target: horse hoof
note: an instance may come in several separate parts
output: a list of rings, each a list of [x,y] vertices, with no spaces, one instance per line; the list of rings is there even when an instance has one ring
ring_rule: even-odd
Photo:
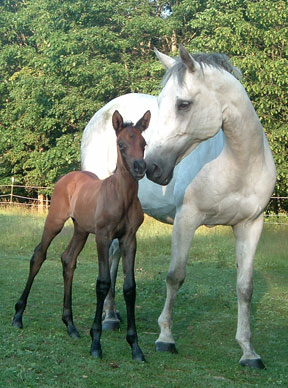
[[[14,317],[12,322],[12,326],[20,329],[23,329],[23,326],[22,319],[18,319]]]
[[[120,320],[114,319],[105,319],[102,323],[102,329],[107,331],[111,331],[120,329]]]
[[[166,352],[175,353],[175,354],[179,352],[177,350],[175,344],[175,343],[157,342],[156,343],[156,351]]]
[[[262,358],[257,358],[259,359],[248,359],[240,360],[239,362],[241,366],[247,366],[252,368],[261,369],[266,369],[266,368],[264,364],[261,359]]]

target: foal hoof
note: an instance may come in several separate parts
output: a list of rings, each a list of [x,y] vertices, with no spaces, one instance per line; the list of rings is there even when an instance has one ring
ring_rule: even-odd
[[[120,329],[120,320],[116,319],[112,319],[106,318],[102,323],[102,329],[107,331],[111,331]]]
[[[144,354],[143,355],[142,351],[140,352],[136,355],[133,356],[132,359],[137,362],[142,363],[140,362],[145,362],[146,360]]]
[[[12,326],[20,329],[24,329],[23,328],[22,318],[17,318],[15,315],[12,322]]]
[[[156,343],[156,351],[167,352],[174,353],[174,354],[178,353],[177,349],[176,348],[175,343],[157,342]]]
[[[262,358],[257,358],[259,359],[248,359],[240,360],[239,362],[241,366],[247,366],[251,368],[262,369],[266,369],[266,368],[261,359]]]
[[[90,353],[93,358],[103,359],[102,358],[102,352],[101,348],[99,351],[99,349],[97,350],[92,350],[91,348]]]
[[[81,338],[80,337],[80,335],[77,329],[75,328],[70,329],[68,331],[68,335],[69,333],[70,338],[75,339]]]

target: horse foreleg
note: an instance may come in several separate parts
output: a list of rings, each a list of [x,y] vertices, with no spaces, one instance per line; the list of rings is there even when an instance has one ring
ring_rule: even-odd
[[[138,343],[138,337],[136,329],[135,316],[136,287],[134,272],[134,268],[136,249],[136,235],[124,237],[120,242],[121,250],[123,257],[123,265],[124,279],[123,292],[126,305],[127,315],[127,334],[126,339],[130,346],[132,350],[132,359],[140,362],[145,361],[144,355]]]
[[[96,239],[98,255],[98,263],[99,271],[97,280],[96,285],[96,293],[97,303],[95,316],[92,327],[90,331],[92,342],[90,350],[90,354],[94,357],[98,358],[102,358],[102,352],[101,345],[100,341],[102,332],[102,317],[104,301],[109,291],[111,284],[109,265],[109,248],[111,244],[105,237],[101,237],[99,232],[99,235],[96,234]]]
[[[67,328],[68,333],[71,338],[79,338],[79,333],[75,326],[73,321],[72,304],[72,286],[74,271],[76,267],[77,258],[84,246],[88,237],[88,233],[80,230],[76,222],[74,220],[74,233],[72,238],[67,248],[62,255],[61,258],[63,268],[64,288],[64,298],[62,319],[65,324]]]
[[[253,262],[256,249],[263,227],[263,214],[257,220],[244,222],[233,227],[234,234],[236,238],[237,279],[238,314],[238,318],[236,338],[243,352],[243,354],[239,362],[243,366],[248,366],[263,369],[265,368],[260,356],[254,350],[251,339],[250,316],[250,310],[253,287]]]
[[[175,218],[172,236],[172,251],[169,269],[166,280],[166,286],[167,292],[165,304],[161,314],[158,320],[158,323],[161,331],[156,343],[156,351],[167,351],[173,353],[177,353],[174,339],[172,333],[172,314],[177,292],[185,280],[186,272],[186,268],[188,253],[194,234],[196,228],[193,222],[193,218],[189,210],[182,207],[181,212],[177,213]]]
[[[119,245],[119,242],[116,238],[112,243],[109,252],[110,275],[111,277],[111,286],[108,294],[105,300],[104,305],[104,319],[102,323],[102,328],[105,330],[112,330],[119,329],[120,327],[121,318],[119,312],[116,311],[115,296],[115,288],[118,269],[119,263],[121,256]]]
[[[29,275],[27,280],[26,285],[22,294],[15,306],[15,314],[13,318],[12,325],[19,328],[23,328],[22,317],[26,307],[29,294],[35,277],[39,271],[42,265],[46,258],[47,249],[52,241],[55,237],[61,230],[63,226],[65,221],[58,223],[54,223],[50,222],[48,214],[40,244],[35,248],[34,252],[30,261],[30,268]]]

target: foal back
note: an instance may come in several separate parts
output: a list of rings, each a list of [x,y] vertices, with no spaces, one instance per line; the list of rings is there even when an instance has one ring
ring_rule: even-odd
[[[79,226],[82,229],[89,233],[95,233],[95,211],[97,206],[99,194],[103,183],[96,175],[90,172],[80,171],[73,171],[61,178],[56,184],[51,200],[51,204],[45,225],[45,229],[53,224],[55,228],[62,227],[66,220],[71,217]]]

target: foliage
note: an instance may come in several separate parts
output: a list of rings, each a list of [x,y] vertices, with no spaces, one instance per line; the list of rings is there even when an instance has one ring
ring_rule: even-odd
[[[277,169],[277,183],[275,193],[286,197],[288,192],[287,155],[288,118],[288,81],[287,77],[288,59],[288,2],[273,0],[253,1],[227,0],[207,1],[205,9],[196,13],[195,18],[191,19],[188,24],[193,37],[191,41],[187,40],[187,47],[192,51],[215,51],[227,53],[242,71],[244,76],[243,82],[264,127],[273,151]]]
[[[158,87],[163,71],[152,50],[153,46],[167,53],[176,54],[178,43],[183,43],[191,52],[204,51],[224,51],[242,71],[244,75],[243,83],[264,126],[274,154],[278,172],[276,194],[287,195],[287,127],[288,117],[287,72],[288,62],[287,58],[288,6],[284,0],[170,0],[129,0],[121,2],[93,0],[65,0],[61,2],[54,0],[3,0],[0,5],[0,183],[8,183],[13,174],[19,183],[50,186],[62,174],[79,167],[80,140],[83,129],[96,110],[118,95],[131,92],[158,93]]]
[[[0,59],[1,95],[0,107],[1,111],[1,166],[0,175],[2,182],[14,175],[17,180],[36,185],[51,185],[58,176],[79,165],[79,153],[81,133],[92,114],[109,100],[118,95],[134,91],[151,92],[156,85],[160,66],[155,66],[150,48],[152,44],[151,34],[156,45],[159,33],[164,35],[164,21],[159,17],[155,18],[149,5],[142,1],[140,9],[137,1],[119,3],[116,9],[113,1],[59,1],[41,0],[35,1],[4,1],[1,7],[1,21],[3,26],[0,31],[1,49]]]

